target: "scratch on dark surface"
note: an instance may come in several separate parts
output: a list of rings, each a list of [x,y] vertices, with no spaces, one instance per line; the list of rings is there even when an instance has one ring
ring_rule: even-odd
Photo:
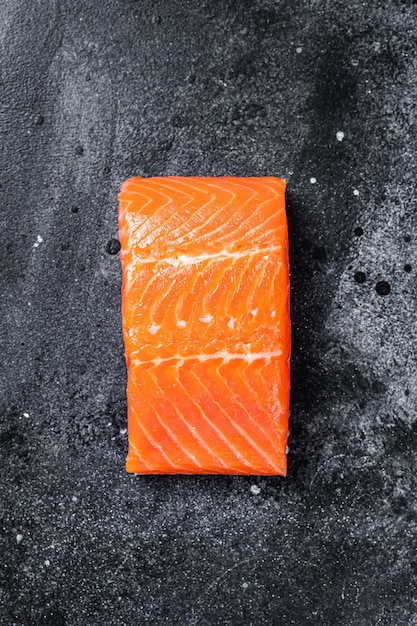
[[[202,598],[215,588],[217,584],[231,572],[249,563],[256,561],[263,562],[268,557],[259,558],[259,555],[254,557],[250,557],[239,561],[230,567],[205,587],[201,594],[194,600],[192,605],[183,616],[179,619],[178,623],[182,623],[193,624],[198,617],[198,609],[202,607],[199,605]],[[276,561],[277,557],[269,557],[269,562],[272,563]],[[191,612],[191,621],[184,622],[189,614]]]
[[[259,560],[259,557],[253,557],[251,558],[243,559],[227,569],[218,577],[206,586],[202,593],[198,597],[193,603],[193,604],[184,616],[183,619],[186,619],[186,615],[191,612],[193,620],[197,619],[196,612],[198,609],[198,605],[203,597],[213,589],[217,584],[221,580],[227,576],[231,571],[235,570],[244,565],[250,562],[254,561]]]
[[[312,479],[310,483],[311,487],[314,483],[318,475],[322,470],[326,469],[326,467],[336,459],[340,458],[344,458],[347,456],[344,454],[340,454],[329,458],[330,459],[326,459],[318,469]]]

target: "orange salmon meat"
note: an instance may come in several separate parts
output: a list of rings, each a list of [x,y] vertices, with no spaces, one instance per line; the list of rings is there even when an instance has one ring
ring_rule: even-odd
[[[124,181],[119,196],[119,232],[123,281],[122,288],[122,324],[128,375],[127,393],[129,447],[126,465],[127,472],[143,474],[212,474],[285,475],[290,383],[290,332],[288,234],[285,207],[285,181],[272,177],[173,177],[135,178]]]

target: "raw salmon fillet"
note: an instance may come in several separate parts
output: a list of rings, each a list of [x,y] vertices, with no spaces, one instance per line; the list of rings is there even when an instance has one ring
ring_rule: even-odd
[[[127,395],[129,448],[126,466],[128,472],[147,474],[167,473],[285,475],[290,380],[289,375],[290,339],[288,241],[285,208],[285,181],[275,178],[136,177],[123,182],[119,196],[119,232],[123,278],[122,293],[123,332],[128,373]]]

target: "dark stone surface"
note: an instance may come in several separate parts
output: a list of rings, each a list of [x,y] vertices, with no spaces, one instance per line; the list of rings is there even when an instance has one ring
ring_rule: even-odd
[[[1,260],[1,406],[0,441],[1,571],[0,619],[4,625],[275,625],[400,626],[417,624],[416,391],[417,387],[416,258],[416,7],[413,1],[362,2],[295,0],[217,1],[83,0],[63,1],[2,0],[0,10],[0,187],[2,227]],[[120,324],[120,267],[113,240],[117,235],[117,191],[123,179],[134,174],[279,175],[287,178],[292,270],[293,386],[288,478],[192,477],[133,477],[125,474],[126,434],[125,370]],[[361,271],[367,281],[354,281]]]

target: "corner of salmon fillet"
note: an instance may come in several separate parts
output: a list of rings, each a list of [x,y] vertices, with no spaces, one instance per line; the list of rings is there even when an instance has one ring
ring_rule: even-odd
[[[136,182],[143,179],[143,177],[137,176],[133,176],[123,181],[120,188],[120,194],[121,194],[130,190],[131,186]]]
[[[287,184],[285,179],[283,179],[276,177],[271,177],[271,181],[272,179],[280,188],[283,192],[285,192]]]

